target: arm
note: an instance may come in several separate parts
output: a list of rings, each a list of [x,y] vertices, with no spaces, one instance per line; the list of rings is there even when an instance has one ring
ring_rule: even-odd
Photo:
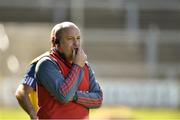
[[[89,67],[89,73],[90,86],[89,91],[77,91],[75,96],[77,96],[77,98],[76,103],[80,104],[88,108],[97,108],[101,106],[103,98],[103,94],[101,89],[95,78],[95,76],[91,68],[90,67],[91,66],[87,66]]]
[[[31,87],[27,85],[20,84],[17,89],[15,95],[20,105],[29,115],[31,119],[36,119],[37,117],[36,112],[31,102],[30,103],[29,94],[32,90],[33,91],[32,87]]]
[[[56,99],[63,103],[66,103],[72,100],[72,98],[74,95],[76,91],[84,73],[83,69],[77,65],[75,64],[72,65],[71,69],[66,78],[61,74],[57,64],[54,61],[47,57],[46,57],[42,59],[37,63],[36,71],[36,75],[38,82],[38,84],[42,84],[47,90],[51,95],[56,97]]]
[[[30,100],[29,95],[32,91],[35,91],[36,84],[36,80],[34,79],[35,65],[36,64],[31,64],[22,81],[22,85],[21,83],[16,90],[15,95],[18,101],[20,106],[28,113],[31,119],[35,119],[37,118],[36,113],[36,111],[33,105]]]

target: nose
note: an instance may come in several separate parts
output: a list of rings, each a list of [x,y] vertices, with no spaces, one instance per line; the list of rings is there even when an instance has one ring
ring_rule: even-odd
[[[76,39],[74,39],[74,45],[75,47],[79,47],[80,45],[80,40]]]

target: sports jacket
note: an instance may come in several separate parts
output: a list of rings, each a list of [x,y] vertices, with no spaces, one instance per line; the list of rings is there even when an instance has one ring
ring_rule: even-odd
[[[90,66],[86,63],[83,68],[75,64],[71,64],[67,62],[63,56],[63,54],[58,52],[56,49],[53,49],[49,57],[45,57],[38,61],[37,65],[36,66],[36,77],[38,85],[38,106],[39,104],[38,117],[41,119],[76,119],[81,119],[88,118],[90,108],[96,108],[101,106],[102,102],[102,91],[99,85],[96,80],[93,72]]]

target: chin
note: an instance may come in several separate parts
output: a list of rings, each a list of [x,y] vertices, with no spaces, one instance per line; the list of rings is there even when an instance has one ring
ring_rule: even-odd
[[[71,56],[68,56],[69,61],[70,60],[74,59],[73,58],[72,54]]]

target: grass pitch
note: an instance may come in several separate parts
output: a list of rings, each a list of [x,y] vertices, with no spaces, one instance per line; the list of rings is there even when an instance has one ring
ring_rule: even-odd
[[[140,108],[134,109],[136,108],[120,107],[103,107],[99,109],[95,109],[91,110],[90,115],[90,120],[180,120],[180,110],[176,109],[168,109],[162,108],[158,109],[146,108]],[[30,119],[26,113],[20,108],[0,108],[0,120],[28,120]]]

